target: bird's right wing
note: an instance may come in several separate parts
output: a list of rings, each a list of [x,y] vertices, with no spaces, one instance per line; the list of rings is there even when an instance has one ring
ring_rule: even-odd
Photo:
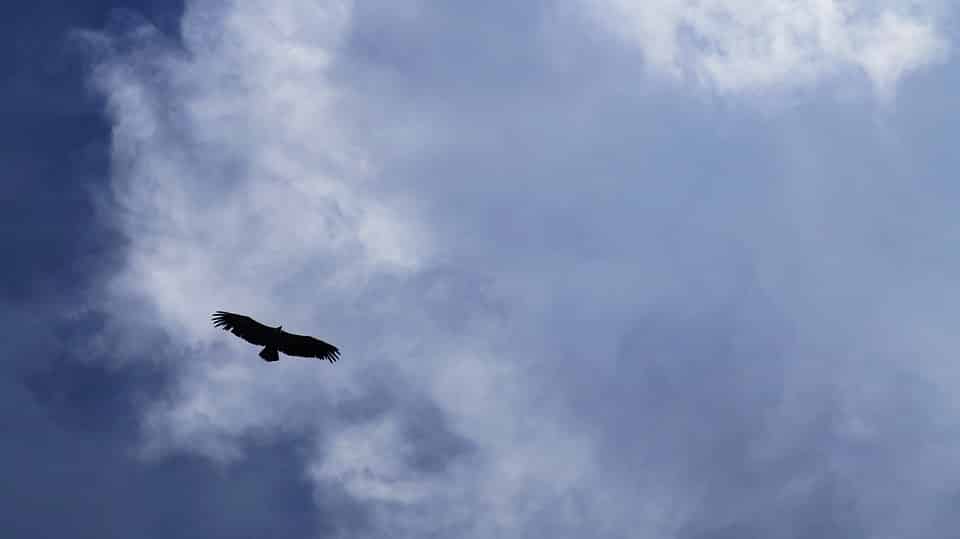
[[[281,333],[279,345],[279,350],[287,355],[300,357],[315,358],[326,360],[332,363],[338,360],[340,356],[339,350],[336,346],[316,338],[308,336],[292,334],[285,331]]]
[[[256,345],[266,346],[270,340],[273,329],[267,326],[262,324],[247,316],[222,311],[218,311],[211,316],[214,325],[229,331],[250,343]]]

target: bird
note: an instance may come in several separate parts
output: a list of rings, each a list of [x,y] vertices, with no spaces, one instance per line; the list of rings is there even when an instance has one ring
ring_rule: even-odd
[[[266,362],[274,362],[279,360],[279,351],[289,356],[312,358],[317,358],[328,361],[332,364],[340,358],[340,353],[337,347],[314,337],[294,334],[283,331],[281,326],[274,328],[260,323],[248,316],[224,311],[217,311],[210,316],[214,326],[228,331],[252,344],[265,347],[258,355]]]

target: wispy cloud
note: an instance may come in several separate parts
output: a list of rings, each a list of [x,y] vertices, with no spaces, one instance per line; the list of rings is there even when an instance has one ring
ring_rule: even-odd
[[[159,331],[175,335],[173,347],[155,352],[179,376],[167,399],[151,403],[143,412],[147,455],[189,450],[223,462],[242,458],[246,442],[304,435],[316,444],[304,470],[321,485],[333,481],[381,515],[376,522],[394,536],[420,536],[438,526],[480,526],[489,532],[518,527],[517,497],[538,483],[533,496],[561,495],[586,472],[583,446],[540,412],[534,412],[507,342],[494,333],[506,323],[485,293],[460,284],[464,268],[445,273],[438,246],[417,208],[422,200],[377,188],[378,157],[353,138],[344,90],[331,73],[351,20],[348,2],[251,2],[231,4],[192,3],[183,23],[183,49],[167,44],[147,27],[100,42],[111,53],[95,74],[114,122],[113,157],[116,221],[130,240],[125,266],[109,286],[106,306],[124,327],[112,338],[136,342],[143,332]],[[208,325],[209,312],[221,308],[249,313],[265,321],[328,338],[342,348],[346,359],[335,367],[286,361],[267,372],[250,348]],[[461,303],[460,293],[480,294],[477,302]],[[444,507],[444,518],[417,516]],[[553,440],[549,450],[534,440]],[[348,413],[359,405],[366,413]]]
[[[706,1],[668,0],[645,2],[626,0],[584,0],[586,7],[603,26],[636,47],[654,71],[700,84],[724,94],[731,94],[807,86],[852,72],[865,74],[881,98],[890,99],[897,83],[905,74],[944,59],[949,49],[938,15],[942,13],[940,2],[890,2],[827,0],[781,1],[710,0]]]
[[[496,25],[508,3],[478,6],[469,18],[450,6],[409,3],[386,13],[346,2],[278,1],[192,2],[184,18],[182,47],[146,28],[99,39],[107,54],[94,75],[113,121],[115,223],[128,239],[125,263],[102,295],[118,355],[159,333],[171,336],[154,356],[176,379],[168,394],[142,409],[145,453],[192,452],[223,462],[241,462],[248,447],[279,438],[300,440],[305,448],[303,470],[319,493],[337,488],[365,509],[363,534],[418,538],[433,532],[454,537],[792,536],[782,528],[819,529],[824,537],[847,537],[888,524],[878,513],[895,496],[869,475],[882,469],[930,474],[930,468],[902,455],[907,439],[940,435],[928,420],[940,397],[888,391],[903,371],[930,385],[945,368],[937,359],[913,370],[898,356],[868,368],[875,331],[893,326],[906,299],[876,292],[912,281],[920,298],[934,296],[933,287],[917,284],[926,266],[883,266],[906,250],[896,239],[913,238],[910,249],[933,253],[939,212],[916,211],[909,227],[882,215],[921,199],[897,196],[901,156],[859,116],[808,113],[771,121],[710,108],[686,96],[633,92],[647,80],[601,62],[579,64],[575,81],[550,68],[542,49],[540,14],[521,7],[506,32]],[[862,12],[828,2],[780,4],[660,3],[663,10],[611,2],[591,4],[663,72],[693,73],[726,92],[812,82],[845,65],[859,66],[884,93],[907,71],[930,64],[947,45],[923,10]],[[210,311],[234,310],[334,341],[345,356],[336,366],[291,360],[265,366],[251,348],[208,325]],[[918,414],[910,425],[884,424],[881,393]],[[914,503],[896,513],[904,529],[919,531],[927,510]],[[932,503],[943,491],[917,481],[907,494]],[[931,448],[922,454],[940,466],[956,460]],[[883,165],[864,169],[865,155],[883,156]],[[916,332],[895,344],[907,354]],[[917,181],[902,189],[915,194],[926,185]],[[858,461],[863,446],[879,451]],[[939,334],[941,351],[955,343]]]

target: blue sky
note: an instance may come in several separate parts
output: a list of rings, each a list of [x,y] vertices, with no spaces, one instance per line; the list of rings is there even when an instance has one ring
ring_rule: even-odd
[[[69,8],[36,1],[7,18],[4,155],[8,164],[2,214],[8,229],[0,314],[8,328],[3,465],[5,504],[0,517],[20,537],[361,537],[942,538],[956,530],[959,456],[954,277],[958,271],[954,131],[958,89],[955,11],[948,2],[723,0],[456,2],[246,1],[188,0],[185,4],[88,2]],[[209,325],[209,313],[222,308],[337,343],[345,357],[335,365],[293,360],[264,364],[251,347]]]

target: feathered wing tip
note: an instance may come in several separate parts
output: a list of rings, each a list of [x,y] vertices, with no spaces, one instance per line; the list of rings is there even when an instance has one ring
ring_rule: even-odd
[[[328,361],[332,364],[340,358],[340,351],[336,346],[315,338],[309,338],[315,346],[310,354],[304,354],[308,357],[313,357]]]
[[[211,315],[211,319],[215,327],[229,329],[229,323],[227,319],[228,315],[231,314],[223,311],[217,311]]]
[[[321,359],[327,359],[331,364],[337,361],[340,357],[340,353],[339,349],[335,348],[331,351],[321,356]]]

